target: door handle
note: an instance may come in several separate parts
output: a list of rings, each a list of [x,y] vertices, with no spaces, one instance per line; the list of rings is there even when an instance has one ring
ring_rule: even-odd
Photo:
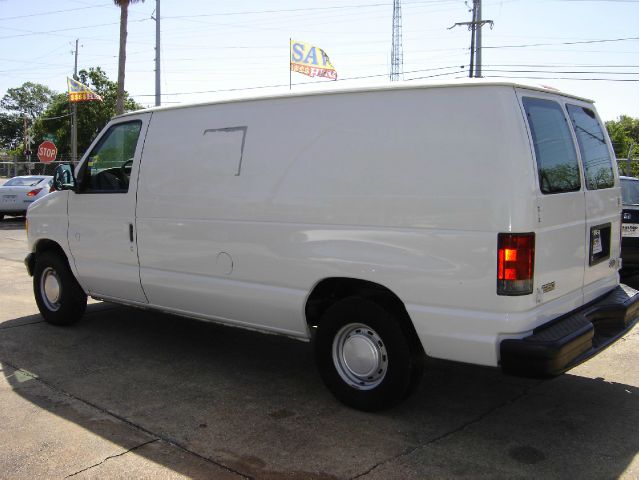
[[[133,224],[131,222],[129,225],[129,234],[130,242],[134,243],[133,242],[134,240],[133,228]]]

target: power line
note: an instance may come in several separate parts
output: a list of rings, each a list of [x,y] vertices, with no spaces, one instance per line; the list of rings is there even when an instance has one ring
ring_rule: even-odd
[[[94,5],[83,7],[78,7],[69,9],[52,11],[30,14],[8,17],[1,17],[0,21],[27,18],[39,16],[43,16],[61,13],[63,13],[94,8],[98,8],[109,5],[105,4],[103,5]]]
[[[34,35],[53,35],[62,32],[72,31],[90,28],[94,28],[106,26],[110,26],[119,25],[119,22],[114,22],[110,23],[106,23],[93,25],[87,25],[62,29],[46,31],[39,32],[30,30],[18,29],[11,29],[14,30],[28,32],[28,33],[19,34],[0,37],[0,39],[4,39],[15,38]],[[133,20],[133,22],[143,22],[149,20],[145,18],[140,20]]]
[[[345,5],[318,7],[314,7],[287,9],[256,10],[248,11],[224,12],[206,14],[184,15],[165,16],[164,19],[175,19],[196,18],[220,16],[232,16],[254,14],[289,13],[290,12],[306,12],[331,10],[354,9],[382,7],[388,7],[388,2],[384,3],[379,3],[352,5]],[[458,3],[454,0],[420,0],[422,1],[405,2],[405,5],[425,5],[423,4],[439,5],[443,3]]]
[[[622,82],[639,82],[639,79],[623,79],[601,78],[586,78],[564,77],[546,77],[524,76],[487,75],[483,78],[498,78],[521,79],[548,80],[560,80],[583,81],[599,81]]]
[[[483,70],[486,71],[494,72],[515,73],[542,73],[565,74],[603,74],[626,75],[639,75],[639,72],[622,72],[600,71],[556,71],[548,70],[544,71],[536,70],[510,70],[488,69]]]
[[[223,89],[202,91],[184,92],[163,93],[162,96],[173,96],[199,94],[212,93],[220,93],[236,91],[250,90],[270,88],[286,87],[290,85],[287,84],[279,84],[275,85],[267,85],[241,88]],[[456,69],[460,70],[464,68],[464,66],[450,66],[446,67],[441,67],[403,72],[406,74],[423,72],[428,71],[437,71],[447,69]],[[364,76],[350,77],[338,79],[337,82],[344,81],[386,77],[388,74],[375,74]],[[458,73],[458,71],[450,72],[428,76],[413,78],[408,80],[414,80],[420,78],[428,78],[446,75],[452,75]],[[324,81],[314,81],[294,83],[294,85],[301,85],[323,83],[329,82],[333,83],[336,81],[330,80]],[[137,94],[129,96],[133,97],[148,97],[155,96],[155,94]]]
[[[639,37],[626,37],[628,38],[605,39],[593,40],[577,41],[571,42],[549,43],[526,44],[516,45],[487,46],[482,47],[486,49],[511,48],[519,48],[528,47],[545,46],[564,45],[587,44],[602,43],[611,42],[628,41],[639,40]]]
[[[584,67],[607,68],[639,68],[639,65],[608,65],[586,64],[488,64],[485,66],[494,67],[517,67],[544,68],[567,67]]]

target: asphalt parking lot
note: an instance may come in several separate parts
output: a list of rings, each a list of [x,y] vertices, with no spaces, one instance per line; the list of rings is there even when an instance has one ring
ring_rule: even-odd
[[[546,381],[505,376],[497,370],[430,360],[419,391],[394,410],[373,414],[354,411],[337,403],[324,387],[316,373],[309,345],[301,342],[92,301],[82,322],[73,327],[54,327],[42,322],[33,299],[30,280],[22,262],[27,250],[23,219],[5,219],[0,225],[0,478],[179,478],[334,479],[517,478],[639,478],[639,326],[606,351],[565,375]]]

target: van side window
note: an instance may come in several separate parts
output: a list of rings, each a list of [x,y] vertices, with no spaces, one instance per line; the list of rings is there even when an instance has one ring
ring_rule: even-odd
[[[524,97],[523,103],[533,141],[538,171],[540,190],[545,194],[553,194],[580,190],[581,186],[578,161],[575,147],[567,121],[560,105],[554,101],[528,97]]]
[[[587,108],[569,104],[566,104],[567,110],[576,134],[584,168],[584,172],[587,189],[592,190],[610,188],[614,186],[614,177],[611,159],[605,137],[601,127],[593,111]]]
[[[85,164],[84,170],[81,174],[80,192],[91,193],[127,193],[129,185],[129,178],[135,155],[135,152],[142,123],[138,121],[132,121],[111,126],[91,152]]]

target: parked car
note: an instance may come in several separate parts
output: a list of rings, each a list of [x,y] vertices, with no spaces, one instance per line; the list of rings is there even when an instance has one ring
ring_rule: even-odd
[[[624,272],[639,270],[639,178],[624,176],[620,176],[622,196],[622,245],[621,250]]]
[[[49,193],[52,185],[53,176],[31,175],[25,176],[17,176],[10,179],[0,186],[0,221],[6,216],[22,216],[26,215],[27,209],[33,202]]]
[[[393,406],[414,390],[421,377],[425,356],[496,367],[517,375],[556,375],[576,366],[625,334],[636,322],[639,292],[619,284],[621,195],[613,150],[592,101],[546,88],[502,82],[476,81],[437,85],[410,84],[297,93],[136,111],[112,119],[75,167],[59,166],[54,176],[55,192],[29,209],[27,265],[40,313],[51,324],[72,324],[82,316],[89,297],[312,341],[319,373],[332,393],[345,404],[368,411]]]

